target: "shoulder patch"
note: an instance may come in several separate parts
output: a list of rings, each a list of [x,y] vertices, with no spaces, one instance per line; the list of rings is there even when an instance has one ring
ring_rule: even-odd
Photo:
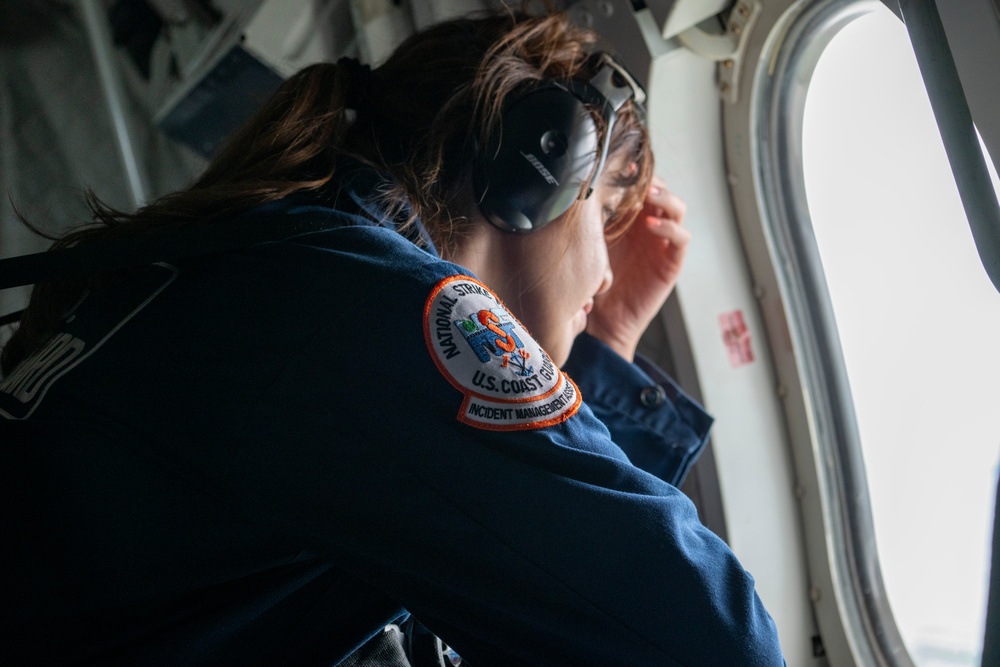
[[[464,396],[457,420],[475,427],[490,430],[521,430],[541,428],[563,422],[577,412],[581,403],[581,396],[575,384],[554,364],[546,353],[489,288],[470,276],[456,275],[444,279],[435,286],[426,302],[424,318],[425,339],[433,360],[441,372]]]

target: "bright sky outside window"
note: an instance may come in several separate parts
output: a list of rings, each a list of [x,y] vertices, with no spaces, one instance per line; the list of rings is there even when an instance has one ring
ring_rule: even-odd
[[[838,324],[861,433],[883,576],[899,629],[915,662],[921,667],[978,666],[984,626],[993,502],[1000,448],[1000,343],[1000,298],[981,266],[904,26],[884,7],[845,26],[824,51],[811,81],[805,110],[803,157],[808,202]]]

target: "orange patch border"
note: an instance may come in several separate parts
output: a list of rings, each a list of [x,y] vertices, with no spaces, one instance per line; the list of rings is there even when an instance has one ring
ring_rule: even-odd
[[[423,315],[423,326],[425,341],[430,357],[440,372],[450,384],[463,394],[463,400],[456,420],[479,429],[499,431],[530,430],[550,426],[564,422],[577,413],[582,402],[582,396],[576,383],[557,366],[555,366],[560,378],[573,387],[576,397],[574,403],[563,413],[550,419],[519,424],[492,424],[467,418],[466,413],[470,400],[474,397],[494,403],[515,405],[543,401],[558,392],[564,383],[556,380],[554,388],[536,397],[505,399],[479,393],[467,388],[458,381],[441,361],[432,341],[430,322],[432,304],[439,293],[450,284],[457,281],[466,281],[478,285],[488,292],[506,312],[530,337],[530,333],[491,288],[472,276],[457,274],[445,278],[438,282],[427,297]]]

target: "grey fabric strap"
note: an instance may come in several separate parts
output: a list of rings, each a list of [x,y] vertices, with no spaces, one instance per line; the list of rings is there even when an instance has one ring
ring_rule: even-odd
[[[391,626],[375,636],[344,660],[338,663],[337,667],[411,667],[411,663],[406,658],[401,641],[399,630]]]

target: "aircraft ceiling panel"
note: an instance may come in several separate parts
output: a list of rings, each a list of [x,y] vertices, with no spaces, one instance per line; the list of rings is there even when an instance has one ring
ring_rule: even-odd
[[[661,30],[661,34],[664,39],[669,39],[713,16],[720,14],[731,4],[728,0],[647,0],[646,5],[655,19]]]

